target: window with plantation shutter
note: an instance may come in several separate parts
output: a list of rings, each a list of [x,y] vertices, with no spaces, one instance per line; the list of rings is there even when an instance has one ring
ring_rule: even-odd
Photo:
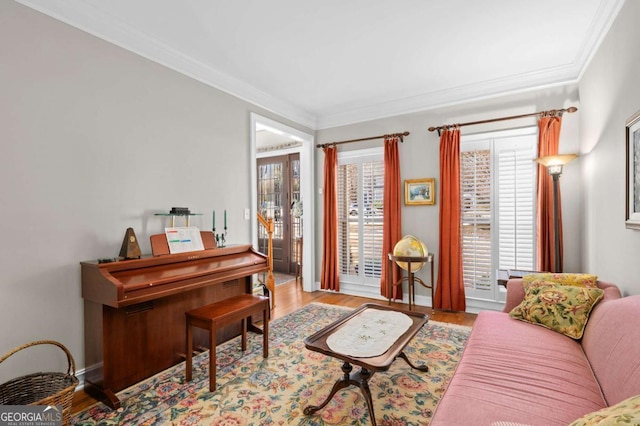
[[[338,166],[338,208],[339,226],[338,230],[340,275],[356,275],[358,270],[359,260],[359,235],[357,232],[357,223],[355,228],[356,232],[351,232],[353,225],[351,216],[358,214],[359,172],[358,163],[352,164],[342,164]]]
[[[504,299],[496,282],[496,269],[513,269],[532,270],[535,263],[535,192],[536,168],[533,160],[536,156],[537,137],[535,127],[481,135],[463,136],[461,140],[460,172],[461,188],[461,218],[463,273],[466,296],[472,298],[497,301]]]
[[[338,155],[338,237],[339,245],[338,250],[340,277],[341,283],[347,283],[378,287],[382,268],[382,247],[384,168],[383,153],[382,149],[369,149],[367,150],[347,151]]]
[[[491,150],[477,146],[475,149],[461,152],[460,158],[461,164],[460,170],[461,176],[461,222],[463,273],[465,288],[486,290],[491,288],[492,253],[491,246],[492,213],[491,192],[492,183],[491,162]]]
[[[508,141],[503,141],[496,146],[497,162],[498,204],[498,248],[499,256],[497,269],[507,269],[533,270],[534,266],[535,182],[531,177],[536,175],[535,150],[527,140],[519,140],[511,137]]]

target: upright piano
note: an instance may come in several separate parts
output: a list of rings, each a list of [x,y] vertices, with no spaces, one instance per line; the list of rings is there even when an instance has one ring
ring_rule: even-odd
[[[85,333],[85,391],[115,409],[120,407],[120,402],[115,393],[176,364],[184,360],[186,340],[185,311],[254,290],[250,276],[268,270],[268,258],[248,245],[238,245],[194,252],[156,256],[144,256],[138,259],[101,263],[97,261],[81,262],[82,294],[84,301]],[[217,344],[240,334],[240,324],[226,327],[218,333]],[[194,347],[209,348],[208,334],[203,330],[194,330]]]

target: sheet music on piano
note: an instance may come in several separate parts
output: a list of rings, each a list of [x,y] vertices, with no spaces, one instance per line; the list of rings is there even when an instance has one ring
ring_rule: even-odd
[[[165,233],[170,253],[173,254],[205,250],[204,247],[201,236],[200,231],[197,227],[170,227],[165,229]]]

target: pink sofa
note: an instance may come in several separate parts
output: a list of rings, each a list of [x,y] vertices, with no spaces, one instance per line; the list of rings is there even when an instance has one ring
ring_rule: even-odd
[[[605,290],[605,297],[593,308],[582,339],[578,341],[551,330],[511,318],[507,313],[520,303],[524,295],[521,279],[509,280],[507,302],[503,312],[481,312],[478,316],[459,365],[433,415],[430,426],[455,425],[487,425],[498,426],[517,425],[564,426],[588,413],[616,404],[632,396],[640,394],[640,295],[621,298],[618,288],[612,284],[598,282],[598,286]]]

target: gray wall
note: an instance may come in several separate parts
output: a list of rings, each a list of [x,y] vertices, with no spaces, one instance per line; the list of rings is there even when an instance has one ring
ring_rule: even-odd
[[[216,208],[219,227],[224,209],[228,211],[229,243],[250,243],[250,222],[243,219],[244,208],[250,207],[250,170],[249,115],[251,110],[307,132],[313,132],[90,35],[10,1],[0,1],[0,195],[2,214],[0,256],[0,355],[27,342],[46,338],[60,341],[70,349],[79,368],[83,368],[83,306],[80,291],[80,261],[118,255],[127,227],[134,227],[144,253],[150,253],[149,235],[162,233],[167,220],[153,215],[177,205],[205,214],[192,220],[192,224],[210,230],[212,209]],[[41,350],[34,348],[16,355],[0,367],[0,380],[37,370],[49,371],[56,365],[58,349],[52,347]]]
[[[584,265],[588,270],[619,285],[625,294],[640,294],[640,232],[626,229],[624,224],[625,216],[625,121],[640,109],[640,27],[638,23],[640,16],[640,1],[627,1],[580,81],[579,85],[582,109],[580,124],[580,132],[585,200],[583,232],[585,236]]]

